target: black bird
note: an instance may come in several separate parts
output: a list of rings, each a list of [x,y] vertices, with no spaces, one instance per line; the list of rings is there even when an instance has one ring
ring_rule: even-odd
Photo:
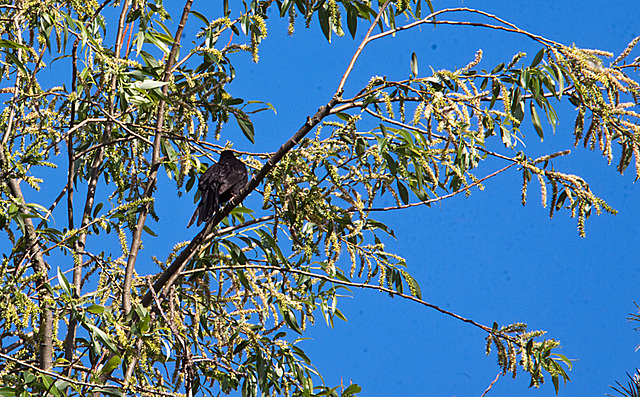
[[[199,179],[198,188],[201,193],[201,200],[189,222],[187,228],[191,226],[197,218],[198,219],[197,226],[210,220],[216,213],[222,205],[238,194],[247,183],[247,171],[243,162],[237,159],[232,151],[228,150],[223,150],[220,155],[219,161],[208,168]]]

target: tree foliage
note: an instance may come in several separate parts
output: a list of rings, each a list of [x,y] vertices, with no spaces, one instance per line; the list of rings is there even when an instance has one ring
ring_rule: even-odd
[[[241,391],[243,395],[355,395],[361,388],[326,386],[295,338],[320,316],[329,325],[343,317],[336,299],[351,288],[369,288],[406,298],[485,330],[488,355],[493,347],[502,373],[515,375],[519,366],[537,387],[549,376],[557,391],[571,361],[553,351],[560,344],[521,323],[486,326],[423,301],[418,282],[410,275],[404,259],[386,249],[382,238],[395,233],[374,214],[430,204],[482,186],[483,181],[509,169],[523,173],[522,204],[531,180],[538,181],[548,212],[567,211],[577,219],[579,233],[584,236],[586,219],[594,212],[614,212],[580,177],[555,168],[553,159],[569,151],[532,158],[516,144],[524,139],[520,128],[530,123],[541,139],[559,123],[553,106],[560,101],[576,108],[575,144],[599,151],[623,173],[632,162],[640,177],[637,60],[629,59],[637,38],[616,59],[608,52],[566,46],[526,31],[489,13],[467,8],[435,9],[429,0],[311,0],[223,1],[220,15],[204,15],[185,0],[182,11],[171,15],[160,1],[57,2],[46,0],[0,4],[0,48],[3,76],[0,225],[6,237],[0,269],[1,395],[48,393],[54,395],[171,395]],[[267,35],[267,11],[288,19],[291,35],[297,22],[318,23],[326,39],[358,32],[367,32],[331,98],[274,152],[240,152],[252,175],[250,182],[191,242],[176,242],[170,256],[155,259],[156,275],[138,276],[143,240],[157,236],[155,197],[168,193],[156,187],[161,169],[174,183],[177,194],[192,192],[204,162],[234,139],[226,125],[235,124],[250,143],[257,134],[250,117],[273,106],[255,99],[234,97],[225,87],[236,78],[233,62],[240,53],[248,53],[257,62],[260,43]],[[373,75],[367,85],[348,93],[344,88],[361,52],[374,40],[398,40],[392,34],[424,24],[468,25],[520,34],[538,43],[541,50],[531,57],[519,52],[490,70],[478,69],[482,51],[466,66],[429,72],[412,56],[404,81]],[[486,171],[480,168],[489,157],[505,163],[501,169]],[[254,207],[239,206],[248,195],[261,198]],[[394,198],[393,206],[380,206],[384,195]],[[464,19],[469,15],[485,18],[483,23]],[[185,28],[200,30],[194,37],[185,35]]]

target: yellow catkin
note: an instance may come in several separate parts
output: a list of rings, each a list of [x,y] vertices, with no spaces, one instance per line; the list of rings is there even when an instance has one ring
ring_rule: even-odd
[[[525,167],[523,170],[523,180],[521,196],[521,202],[524,207],[526,204],[526,200],[528,184],[527,170]]]
[[[545,181],[542,174],[538,172],[537,177],[540,184],[541,194],[541,203],[544,209],[547,205],[547,190]]]

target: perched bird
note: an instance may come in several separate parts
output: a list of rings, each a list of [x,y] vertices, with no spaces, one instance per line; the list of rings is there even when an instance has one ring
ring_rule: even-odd
[[[208,168],[199,179],[198,188],[201,193],[201,199],[196,209],[187,226],[187,228],[191,226],[197,218],[198,219],[197,226],[210,220],[216,213],[222,205],[238,194],[247,183],[247,171],[243,162],[237,159],[232,151],[228,150],[223,150],[220,155],[219,161]]]

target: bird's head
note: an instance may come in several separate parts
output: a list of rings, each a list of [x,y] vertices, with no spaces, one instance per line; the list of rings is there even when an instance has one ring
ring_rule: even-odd
[[[229,150],[223,150],[220,154],[220,156],[221,158],[226,157],[235,157],[235,155],[233,151]]]

